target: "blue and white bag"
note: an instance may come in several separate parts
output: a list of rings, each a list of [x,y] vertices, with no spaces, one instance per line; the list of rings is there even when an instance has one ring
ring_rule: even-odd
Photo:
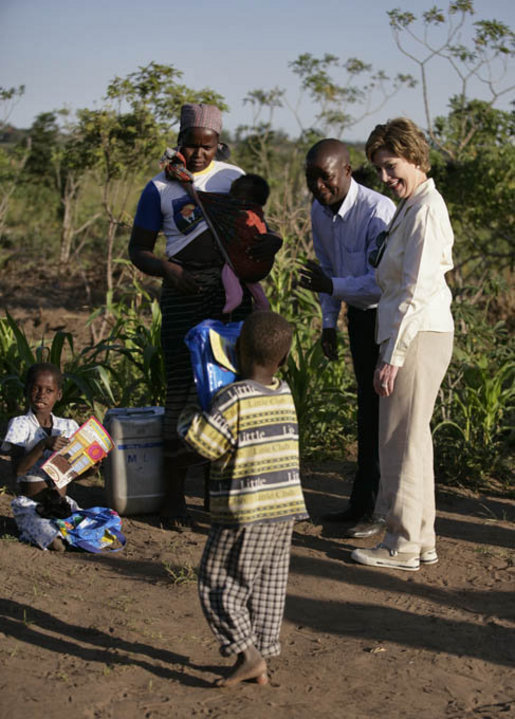
[[[89,552],[98,553],[108,550],[113,551],[119,551],[126,545],[126,540],[121,530],[121,519],[117,512],[107,507],[95,507],[88,509],[81,509],[64,519],[57,519],[53,520],[57,526],[65,542],[72,546],[77,547]],[[120,546],[112,546],[117,539]]]

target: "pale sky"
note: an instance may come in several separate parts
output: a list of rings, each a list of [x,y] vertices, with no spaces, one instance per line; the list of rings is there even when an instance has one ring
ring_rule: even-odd
[[[70,109],[100,107],[108,84],[116,76],[124,76],[151,62],[171,64],[184,72],[183,82],[196,90],[209,86],[224,96],[231,110],[224,118],[225,126],[232,131],[240,124],[249,124],[253,115],[242,99],[253,89],[285,88],[291,105],[299,100],[299,82],[287,65],[306,51],[317,57],[330,52],[343,60],[356,57],[391,75],[410,72],[418,77],[417,66],[401,55],[394,44],[386,11],[396,7],[418,14],[434,5],[434,0],[187,0],[152,0],[0,0],[0,87],[7,88],[22,84],[26,86],[25,94],[9,115],[9,121],[17,127],[29,127],[38,113],[66,107]],[[407,115],[425,127],[420,89],[403,91],[379,111],[368,116],[344,135],[347,140],[365,139],[375,124],[397,115]],[[445,113],[448,98],[460,88],[447,67],[435,64],[430,86],[433,115]],[[515,29],[515,2],[511,0],[475,0],[474,20],[495,18]],[[299,128],[290,110],[282,110],[274,117],[274,126],[296,136]],[[309,102],[304,100],[300,107],[303,123],[308,127],[315,113]],[[498,106],[507,110],[514,93]],[[474,96],[483,97],[479,89]],[[439,6],[447,8],[447,0]]]

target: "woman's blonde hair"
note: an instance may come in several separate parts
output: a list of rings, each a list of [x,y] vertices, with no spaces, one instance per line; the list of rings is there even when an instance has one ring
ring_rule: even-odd
[[[428,172],[430,168],[429,155],[429,146],[423,133],[414,122],[407,118],[400,117],[383,124],[377,125],[371,133],[367,141],[365,149],[367,157],[372,163],[374,154],[379,150],[385,149],[394,155],[404,159],[417,166],[424,172]]]

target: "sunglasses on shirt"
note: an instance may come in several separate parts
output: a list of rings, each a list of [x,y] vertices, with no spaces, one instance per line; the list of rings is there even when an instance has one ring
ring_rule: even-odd
[[[386,241],[389,234],[388,230],[384,230],[378,234],[375,240],[375,247],[370,253],[368,257],[369,262],[372,267],[377,268],[379,265],[386,249],[387,245]]]

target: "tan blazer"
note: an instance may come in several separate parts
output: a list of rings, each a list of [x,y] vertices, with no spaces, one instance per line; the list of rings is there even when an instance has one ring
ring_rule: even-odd
[[[428,179],[418,187],[412,195],[402,202],[390,225],[386,250],[376,271],[376,280],[382,292],[378,307],[376,340],[381,346],[381,360],[402,367],[407,349],[419,331],[452,332],[454,325],[450,308],[452,296],[444,276],[453,266],[451,251],[454,237],[446,206],[432,179]]]

